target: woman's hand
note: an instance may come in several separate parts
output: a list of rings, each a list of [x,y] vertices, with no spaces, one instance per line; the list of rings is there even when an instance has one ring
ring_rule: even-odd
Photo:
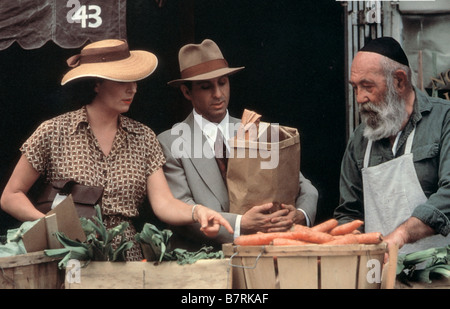
[[[200,229],[206,236],[211,237],[215,237],[218,233],[221,225],[225,227],[229,233],[233,234],[233,230],[231,226],[228,221],[223,218],[219,213],[204,206],[197,204],[193,210],[192,216],[194,221],[200,223],[201,227]]]

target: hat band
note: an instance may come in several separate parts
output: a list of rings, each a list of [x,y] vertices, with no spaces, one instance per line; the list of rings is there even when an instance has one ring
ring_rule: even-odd
[[[214,59],[216,60],[212,60],[195,65],[187,68],[182,71],[181,72],[181,78],[186,79],[184,78],[189,78],[216,70],[229,67],[228,66],[228,62],[224,59]]]
[[[130,54],[127,43],[124,42],[123,44],[117,46],[111,47],[93,48],[81,50],[81,54],[75,55],[71,57],[67,60],[67,64],[71,67],[76,67],[82,64],[91,63],[98,63],[116,61],[125,59],[130,57]]]

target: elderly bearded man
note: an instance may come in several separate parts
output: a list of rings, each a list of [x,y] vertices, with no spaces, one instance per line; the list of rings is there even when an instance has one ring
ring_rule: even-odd
[[[365,220],[364,232],[376,231],[382,232],[388,245],[398,244],[401,254],[450,244],[450,220],[450,102],[442,99],[429,97],[411,84],[411,72],[406,55],[398,42],[391,38],[385,37],[371,41],[357,53],[352,63],[350,83],[354,89],[362,120],[349,141],[341,165],[340,191],[341,199],[340,204],[335,211],[335,216],[341,223],[356,219]]]

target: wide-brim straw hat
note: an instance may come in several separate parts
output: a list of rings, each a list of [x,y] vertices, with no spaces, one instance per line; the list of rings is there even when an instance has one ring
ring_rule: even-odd
[[[70,57],[66,62],[72,69],[67,72],[62,79],[61,86],[73,80],[83,78],[101,78],[121,82],[131,82],[140,80],[145,78],[152,74],[158,65],[157,57],[151,52],[140,50],[134,50],[130,51],[126,40],[108,39],[86,45],[82,50],[80,54]]]
[[[215,42],[209,39],[205,39],[201,44],[187,44],[181,48],[178,55],[181,78],[168,82],[169,85],[176,87],[187,81],[196,81],[207,80],[235,73],[245,68],[245,67],[230,68],[227,62],[224,58],[219,48]]]

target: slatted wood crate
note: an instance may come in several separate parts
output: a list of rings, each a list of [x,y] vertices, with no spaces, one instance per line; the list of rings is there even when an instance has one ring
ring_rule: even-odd
[[[395,270],[391,266],[390,278],[382,273],[384,257],[387,250],[387,245],[383,243],[378,245],[314,245],[292,246],[235,246],[231,244],[222,245],[225,256],[230,258],[233,269],[233,288],[242,289],[273,289],[277,288],[286,289],[377,289],[391,286],[395,280]],[[383,280],[390,283],[381,285]],[[396,261],[392,264],[396,266]]]
[[[192,264],[179,265],[176,261],[162,262],[158,264],[151,262],[90,262],[84,267],[79,268],[78,281],[72,269],[66,268],[67,272],[65,286],[68,289],[227,289],[231,288],[232,276],[229,264],[229,259],[212,259],[210,260],[199,260]]]
[[[0,258],[0,289],[59,289],[63,287],[64,281],[65,271],[58,269],[58,263],[61,259],[46,256],[43,251],[36,252],[20,255]]]

